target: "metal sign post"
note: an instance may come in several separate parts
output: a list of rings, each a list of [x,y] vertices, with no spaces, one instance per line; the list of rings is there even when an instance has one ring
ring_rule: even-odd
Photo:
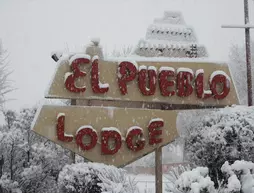
[[[76,155],[75,157],[75,152],[72,151],[70,152],[71,154],[70,158],[71,156],[71,162],[75,164],[75,159]],[[75,99],[71,99],[71,105],[75,106],[76,104],[76,100]]]
[[[156,189],[156,193],[162,193],[163,176],[162,169],[162,147],[160,147],[155,150],[155,179]]]
[[[246,61],[247,77],[247,81],[248,99],[248,106],[252,106],[253,105],[252,96],[252,87],[251,64],[251,57],[250,40],[250,29],[253,28],[254,28],[254,25],[250,25],[249,22],[249,15],[248,0],[244,0],[244,9],[245,21],[245,25],[222,25],[222,28],[239,28],[237,29],[244,28],[245,30],[245,37],[246,55]]]

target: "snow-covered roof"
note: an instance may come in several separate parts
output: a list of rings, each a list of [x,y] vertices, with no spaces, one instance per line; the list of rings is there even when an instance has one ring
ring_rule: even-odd
[[[163,24],[180,24],[184,25],[185,23],[184,19],[183,18],[182,13],[177,11],[165,11],[163,17],[161,18],[156,18],[154,21],[154,23]]]

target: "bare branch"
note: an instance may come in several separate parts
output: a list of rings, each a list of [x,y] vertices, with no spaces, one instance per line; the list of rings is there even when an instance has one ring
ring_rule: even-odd
[[[6,102],[5,96],[8,92],[9,93],[14,90],[11,85],[12,81],[9,80],[9,77],[12,72],[8,68],[9,61],[8,60],[9,55],[6,50],[3,49],[3,46],[1,40],[0,43],[0,106],[5,102]]]

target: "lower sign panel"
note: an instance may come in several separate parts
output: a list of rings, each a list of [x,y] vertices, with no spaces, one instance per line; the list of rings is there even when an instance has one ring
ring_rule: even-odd
[[[145,109],[130,109],[107,107],[68,106],[48,106],[44,105],[40,110],[33,126],[33,131],[66,148],[93,162],[98,162],[118,166],[116,167],[123,166],[134,161],[139,158],[151,152],[158,147],[163,146],[173,141],[178,135],[176,127],[176,120],[178,112],[174,111],[151,110]]]

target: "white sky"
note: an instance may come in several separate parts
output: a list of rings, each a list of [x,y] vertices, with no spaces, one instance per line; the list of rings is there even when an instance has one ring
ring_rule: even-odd
[[[230,44],[235,43],[244,44],[244,30],[240,29],[221,29],[221,24],[243,24],[243,0],[0,0],[0,37],[9,53],[10,69],[14,71],[10,77],[14,81],[13,86],[18,89],[9,94],[8,98],[16,99],[5,104],[6,108],[18,110],[22,107],[32,106],[39,101],[43,99],[45,91],[54,71],[56,64],[50,57],[51,51],[68,47],[71,51],[82,48],[80,47],[89,42],[89,37],[99,36],[104,49],[110,50],[115,46],[129,45],[131,44],[135,45],[140,38],[144,38],[147,26],[152,23],[155,17],[162,17],[164,10],[181,11],[187,24],[193,26],[196,32],[199,42],[207,47],[210,57],[216,60],[227,60]],[[249,18],[254,18],[254,2],[250,1],[251,14]]]

